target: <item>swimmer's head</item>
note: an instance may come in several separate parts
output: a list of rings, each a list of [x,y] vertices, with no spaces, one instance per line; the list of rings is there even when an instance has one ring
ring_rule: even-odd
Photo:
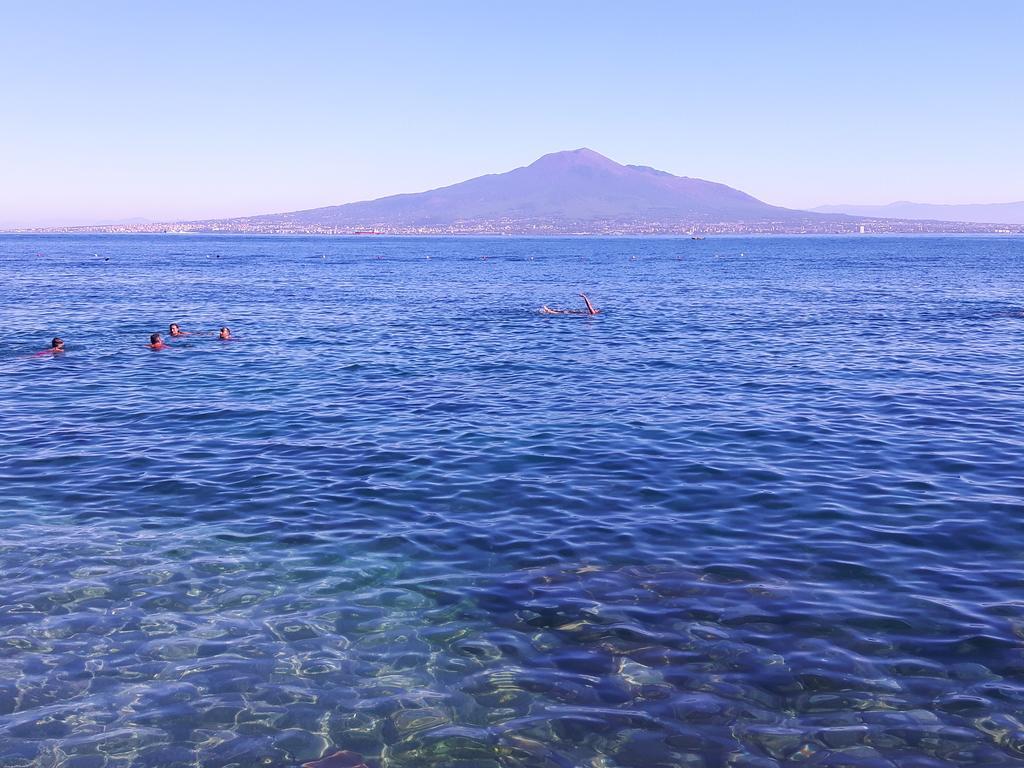
[[[156,346],[162,344],[162,338],[161,334],[157,333],[152,333],[150,339],[151,345]]]
[[[219,339],[231,339],[231,330],[227,327],[221,327],[219,333]]]
[[[175,323],[171,323],[169,327],[169,334],[172,336],[178,336],[181,332],[179,324]]]
[[[64,350],[64,341],[58,337],[54,337],[51,342],[51,347],[53,350],[62,351]]]

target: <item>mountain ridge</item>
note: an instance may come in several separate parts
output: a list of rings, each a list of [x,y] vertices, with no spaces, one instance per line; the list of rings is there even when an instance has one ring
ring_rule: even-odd
[[[940,204],[918,203],[907,201],[898,201],[882,205],[831,205],[812,208],[813,212],[829,214],[841,214],[888,219],[923,220],[938,220],[967,223],[1024,225],[1024,201],[1001,203],[979,204]]]

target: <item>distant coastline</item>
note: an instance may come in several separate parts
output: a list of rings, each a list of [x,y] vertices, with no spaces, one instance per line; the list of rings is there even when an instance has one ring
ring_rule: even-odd
[[[527,232],[519,233],[458,232],[447,233],[399,232],[380,233],[369,237],[348,232],[257,231],[212,231],[208,230],[180,231],[111,231],[50,228],[46,229],[0,229],[0,236],[41,236],[54,235],[83,236],[88,235],[126,237],[222,236],[227,237],[309,237],[367,239],[463,238],[514,239],[566,239],[570,238],[589,239],[675,239],[685,242],[692,239],[689,233],[656,233],[646,232],[582,233]],[[1024,236],[1024,227],[958,230],[924,230],[834,231],[809,232],[805,231],[743,231],[701,232],[702,240],[706,234],[712,240],[729,238],[818,237],[852,238],[859,237],[972,237],[995,236],[1017,237]]]
[[[1024,225],[988,224],[918,220],[877,219],[855,219],[848,223],[815,223],[802,226],[780,222],[751,223],[747,222],[729,222],[693,225],[609,225],[601,228],[585,229],[538,225],[531,227],[488,227],[479,225],[460,227],[382,227],[372,235],[343,227],[296,227],[261,225],[246,228],[235,226],[218,227],[212,222],[176,223],[172,225],[133,225],[24,228],[0,229],[1,234],[101,234],[132,235],[273,235],[375,237],[454,237],[458,236],[499,237],[675,237],[684,238],[695,235],[745,236],[757,235],[913,235],[1024,234]]]

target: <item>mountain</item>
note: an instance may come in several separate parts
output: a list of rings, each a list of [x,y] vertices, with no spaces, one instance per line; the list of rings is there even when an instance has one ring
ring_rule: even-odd
[[[771,205],[723,184],[675,175],[646,166],[624,165],[584,148],[545,155],[530,165],[420,193],[396,195],[369,201],[283,213],[236,218],[159,224],[153,223],[64,228],[59,231],[98,232],[206,232],[342,234],[365,233],[400,234],[603,234],[762,233],[955,232],[998,231],[995,225],[855,217],[838,213],[798,211]]]
[[[946,205],[926,204],[901,201],[885,205],[868,206],[846,205],[833,205],[814,208],[813,211],[828,214],[845,214],[864,217],[918,220],[940,220],[954,222],[1024,225],[1024,201],[1011,203]]]
[[[547,154],[528,166],[503,173],[484,176],[426,192],[396,195],[371,201],[245,219],[248,223],[363,228],[431,228],[488,223],[538,224],[553,227],[586,227],[603,222],[710,222],[752,220],[776,221],[815,218],[815,215],[772,206],[725,185],[702,180],[676,176],[644,166],[621,165],[587,148]]]

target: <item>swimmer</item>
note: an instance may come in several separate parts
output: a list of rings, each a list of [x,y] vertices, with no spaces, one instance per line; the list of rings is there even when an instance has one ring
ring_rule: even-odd
[[[155,333],[150,335],[150,343],[148,346],[150,349],[157,350],[169,349],[170,347],[163,340],[161,334]]]
[[[55,355],[65,353],[64,342],[60,337],[53,337],[50,348],[35,353],[34,357],[38,357],[48,355]]]
[[[594,307],[586,294],[582,292],[578,295],[582,297],[586,305],[586,310],[558,309],[549,308],[546,304],[539,310],[543,314],[560,314],[585,315],[594,316],[602,311]]]
[[[233,340],[230,329],[227,326],[220,328],[218,336],[219,340]]]
[[[171,323],[169,327],[169,335],[174,338],[192,335],[191,333],[182,331],[178,323]]]

